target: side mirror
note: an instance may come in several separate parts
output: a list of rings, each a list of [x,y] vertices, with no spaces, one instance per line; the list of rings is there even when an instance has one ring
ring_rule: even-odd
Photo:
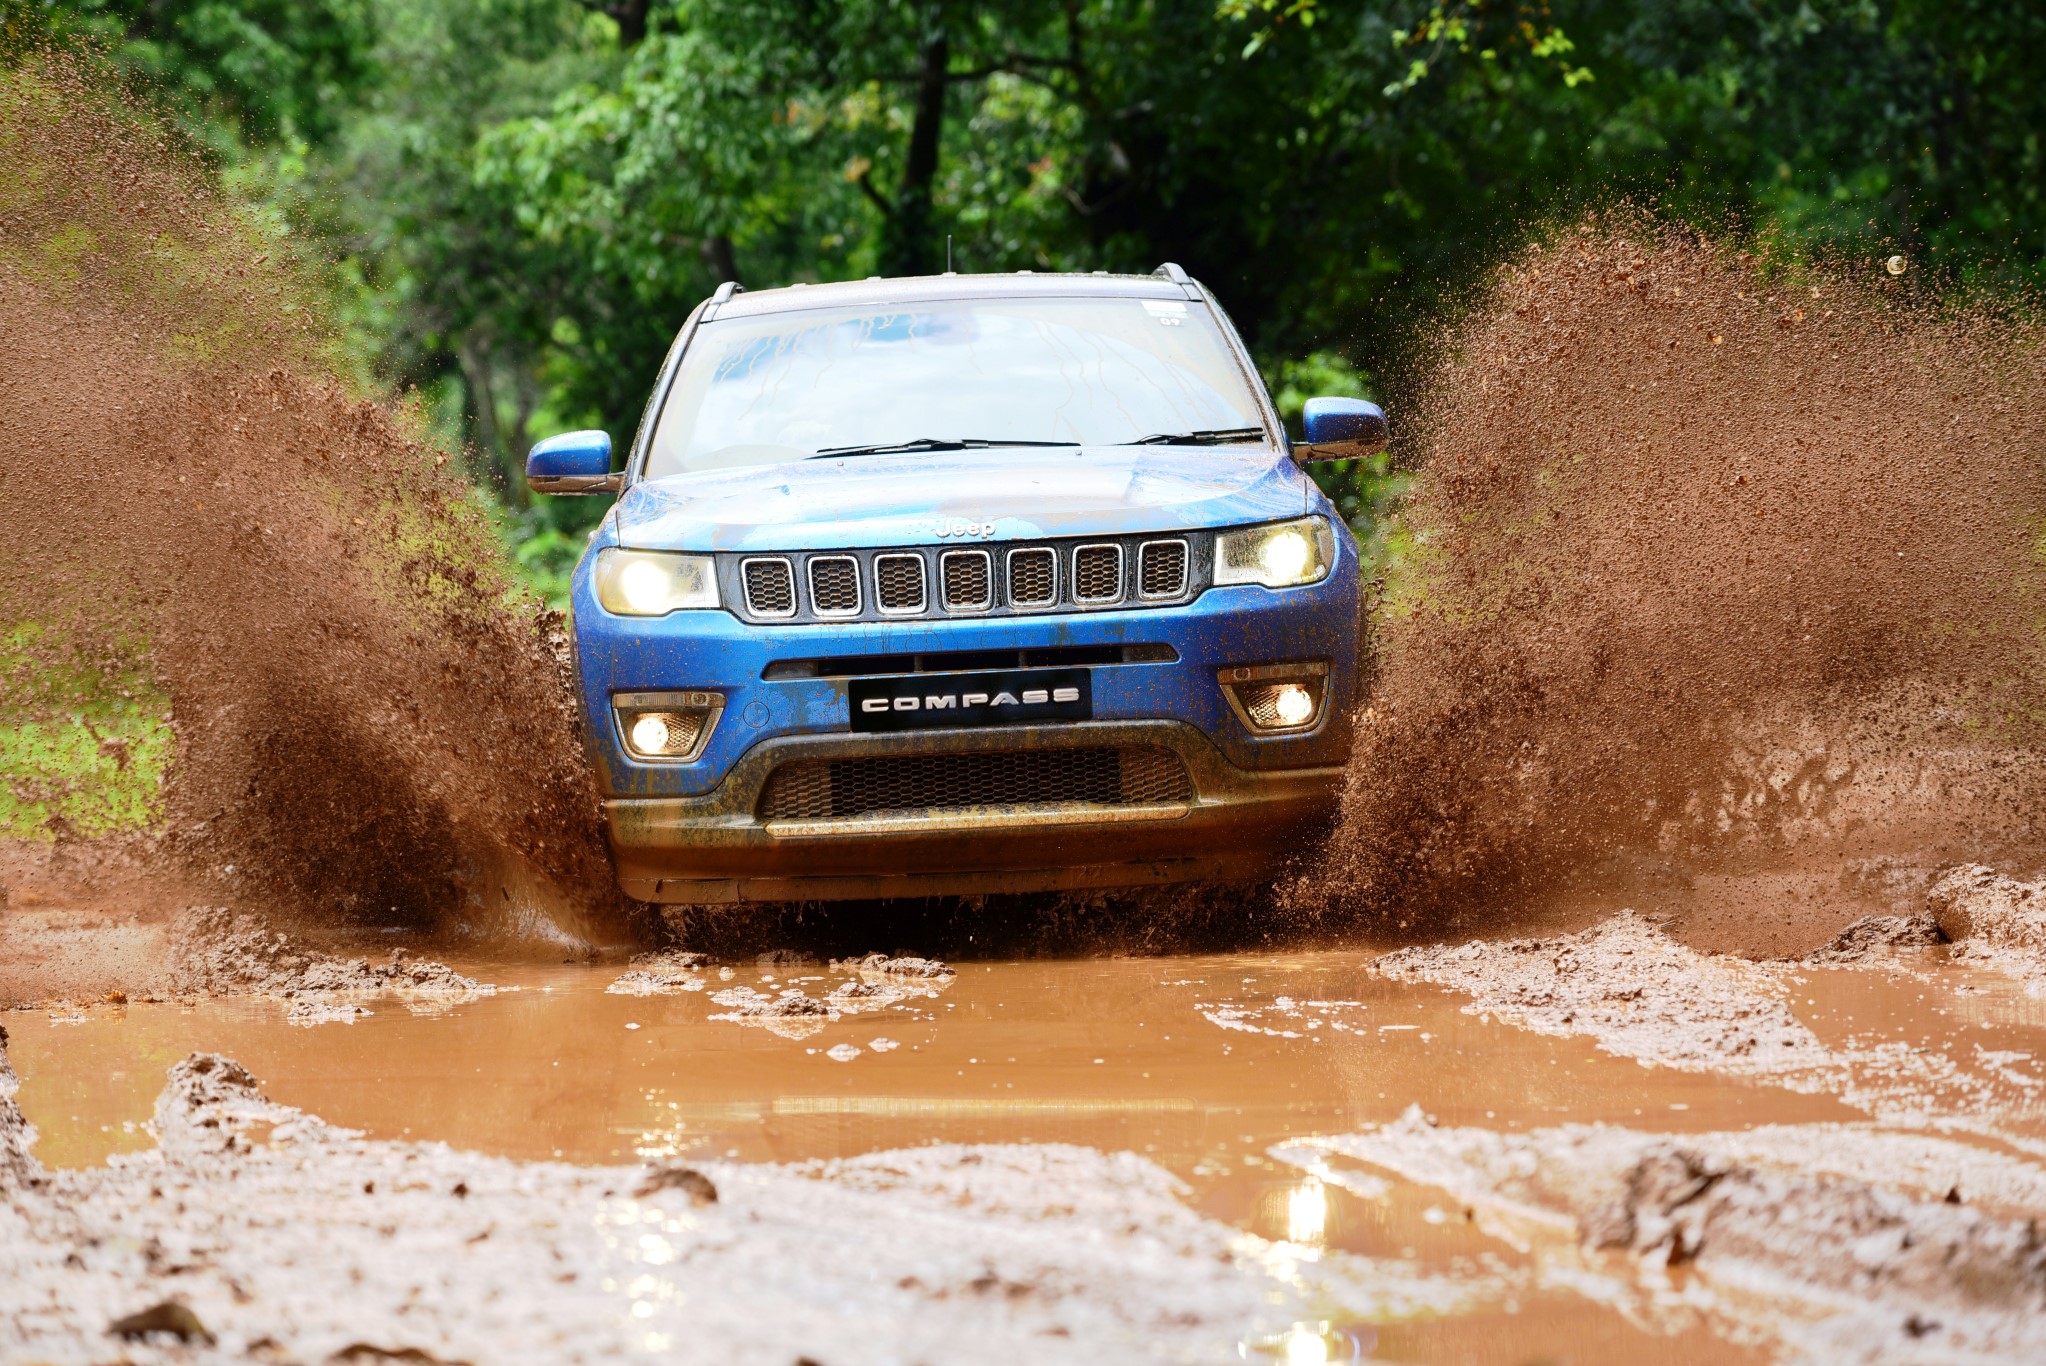
[[[565,433],[543,440],[532,447],[527,460],[526,475],[529,485],[535,492],[557,494],[617,493],[622,487],[623,477],[610,471],[611,441],[608,433],[596,429]]]
[[[1388,425],[1382,407],[1369,401],[1338,397],[1317,397],[1307,401],[1304,407],[1304,442],[1294,445],[1295,458],[1303,462],[1357,458],[1374,454],[1386,449],[1389,441]]]

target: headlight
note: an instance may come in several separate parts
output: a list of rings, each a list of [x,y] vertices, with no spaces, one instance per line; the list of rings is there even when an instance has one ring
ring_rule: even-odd
[[[608,548],[598,553],[594,571],[595,587],[600,604],[611,613],[630,616],[662,616],[679,609],[713,609],[720,606],[714,560],[709,556]]]
[[[1334,532],[1325,518],[1315,516],[1223,533],[1218,537],[1214,577],[1216,585],[1253,583],[1275,588],[1315,583],[1326,576],[1335,557]]]

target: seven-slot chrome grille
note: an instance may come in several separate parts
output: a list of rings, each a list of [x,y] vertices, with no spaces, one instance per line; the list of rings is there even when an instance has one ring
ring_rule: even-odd
[[[1016,544],[1003,543],[719,556],[726,601],[748,620],[769,622],[923,619],[1168,606],[1189,601],[1207,587],[1212,571],[1214,533],[1189,533]]]

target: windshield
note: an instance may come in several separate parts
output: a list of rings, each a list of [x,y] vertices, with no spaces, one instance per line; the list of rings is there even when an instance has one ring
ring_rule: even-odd
[[[1150,437],[1203,433],[1259,444],[1265,440],[1258,402],[1215,317],[1202,303],[1174,299],[1036,297],[800,310],[703,323],[688,346],[657,423],[645,477],[811,458],[832,451],[930,442],[1128,444]]]

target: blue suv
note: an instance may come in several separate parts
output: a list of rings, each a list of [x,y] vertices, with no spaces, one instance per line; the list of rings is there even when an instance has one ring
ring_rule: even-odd
[[[727,284],[689,316],[667,357],[621,473],[604,432],[573,432],[536,445],[526,467],[532,488],[547,493],[620,492],[572,578],[573,632],[586,728],[621,889],[649,903],[707,903],[1075,889],[1258,875],[1330,814],[1348,755],[1359,636],[1358,554],[1351,535],[1300,463],[1372,453],[1386,442],[1383,413],[1353,398],[1309,402],[1304,443],[1290,441],[1235,329],[1206,289],[1169,264],[1151,276],[1022,273],[882,279],[745,292]]]

